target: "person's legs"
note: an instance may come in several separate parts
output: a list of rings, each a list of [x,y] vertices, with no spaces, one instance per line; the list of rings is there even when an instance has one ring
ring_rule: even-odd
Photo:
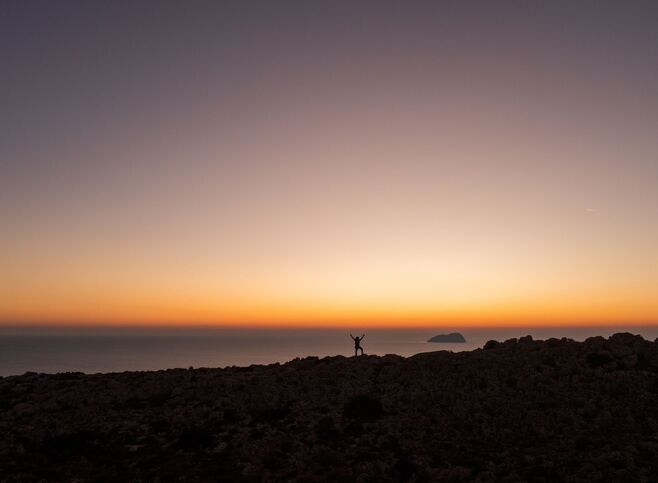
[[[360,347],[359,346],[359,350],[361,350],[361,355],[365,354],[364,353],[362,348]]]

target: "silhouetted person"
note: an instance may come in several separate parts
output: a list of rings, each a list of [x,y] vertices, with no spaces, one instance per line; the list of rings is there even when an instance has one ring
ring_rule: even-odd
[[[361,350],[361,355],[363,355],[364,354],[363,349],[360,344],[360,343],[365,336],[365,334],[364,334],[360,337],[355,337],[350,334],[350,337],[354,340],[355,348],[355,356],[359,355],[358,354],[358,350]]]

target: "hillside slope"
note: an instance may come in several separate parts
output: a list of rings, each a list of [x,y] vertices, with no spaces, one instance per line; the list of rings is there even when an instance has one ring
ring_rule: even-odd
[[[598,336],[581,343],[568,340],[533,341],[528,337],[503,343],[489,342],[485,349],[458,353],[439,351],[409,357],[383,356],[307,358],[280,365],[87,375],[76,373],[53,375],[30,374],[0,379],[0,481],[23,480],[212,481],[499,481],[612,480],[658,481],[658,344],[629,334],[617,334],[606,340]]]

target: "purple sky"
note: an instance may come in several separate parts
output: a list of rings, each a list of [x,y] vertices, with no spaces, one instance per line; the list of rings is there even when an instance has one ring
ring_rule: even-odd
[[[0,12],[0,320],[6,323],[44,321],[344,322],[352,319],[426,322],[441,319],[473,323],[658,322],[658,3],[649,1],[372,2],[30,1],[3,1]]]

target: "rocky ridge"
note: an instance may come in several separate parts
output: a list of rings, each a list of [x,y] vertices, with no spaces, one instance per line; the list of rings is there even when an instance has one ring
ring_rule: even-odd
[[[483,349],[457,353],[437,351],[404,358],[395,355],[297,359],[282,365],[96,374],[67,373],[51,375],[29,373],[0,379],[0,481],[367,481],[658,481],[658,344],[630,334],[617,334],[607,339],[598,336],[580,343],[567,339],[536,341],[529,337],[487,343]]]

